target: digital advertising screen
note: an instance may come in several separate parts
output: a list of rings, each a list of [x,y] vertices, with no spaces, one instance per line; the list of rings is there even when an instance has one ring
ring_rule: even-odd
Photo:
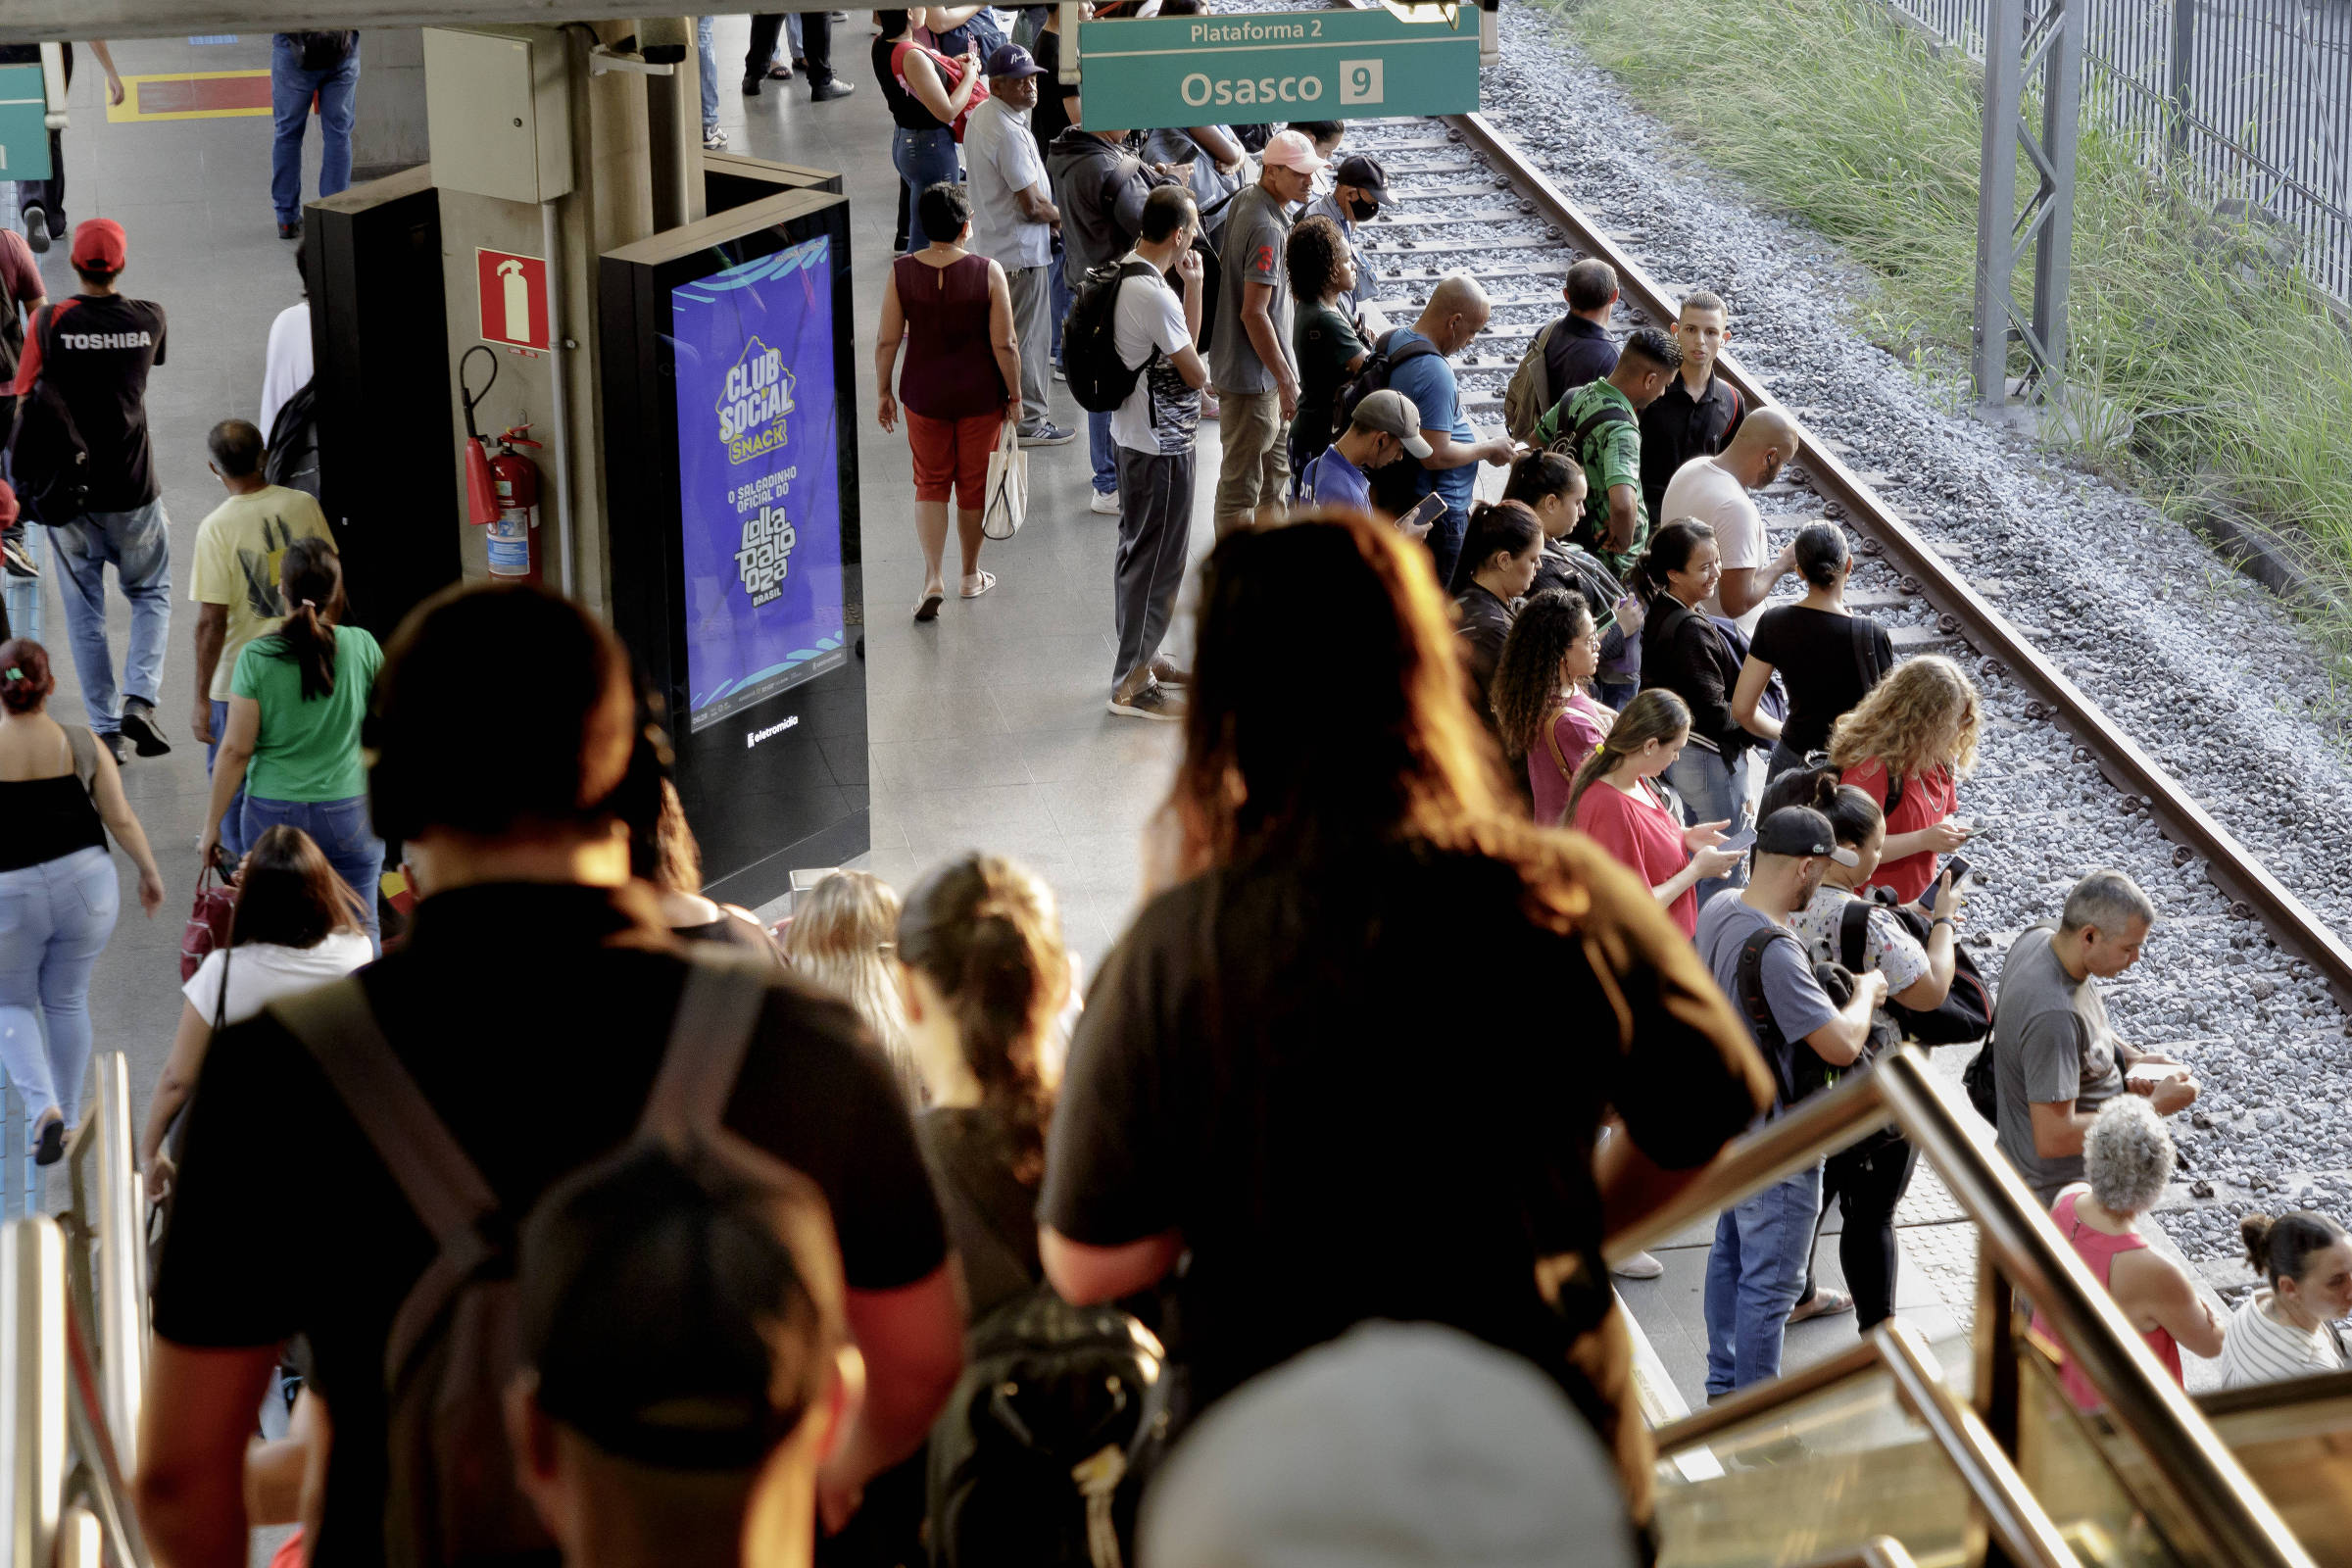
[[[847,662],[839,412],[836,366],[833,235],[823,234],[669,288],[670,333],[674,352],[678,495],[681,526],[688,731],[693,733]]]

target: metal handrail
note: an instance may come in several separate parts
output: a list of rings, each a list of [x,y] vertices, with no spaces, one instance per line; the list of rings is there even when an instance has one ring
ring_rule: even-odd
[[[0,1224],[0,1508],[5,1508],[5,1548],[10,1566],[47,1564],[57,1539],[67,1459],[67,1251],[64,1232],[54,1220],[38,1215]]]
[[[2134,1442],[2222,1560],[2270,1568],[2310,1568],[2312,1560],[2271,1505],[2003,1160],[1988,1155],[1931,1079],[1919,1054],[1906,1047],[1882,1057],[1875,1066],[1734,1144],[1699,1177],[1645,1218],[1605,1238],[1603,1251],[1611,1261],[1622,1260],[1892,1121],[1941,1176],[1956,1201],[1979,1227],[1986,1258],[2041,1310],[2114,1417],[2115,1425]],[[1662,1431],[1661,1442],[1688,1422]]]
[[[68,1150],[71,1199],[66,1223],[79,1248],[76,1302],[95,1330],[101,1406],[118,1454],[134,1455],[149,1338],[144,1189],[131,1133],[130,1094],[126,1055],[109,1051],[94,1057],[92,1106],[74,1134]]]
[[[1965,1488],[1984,1514],[1986,1525],[2012,1562],[2034,1568],[2080,1568],[2080,1561],[1977,1412],[1959,1401],[1941,1380],[1931,1350],[1911,1327],[1893,1319],[1876,1327],[1849,1350],[1797,1374],[1755,1387],[1655,1433],[1660,1457],[1712,1439],[1728,1428],[1742,1425],[1884,1367],[1898,1396],[1957,1471]],[[1875,1541],[1838,1563],[1868,1563]]]

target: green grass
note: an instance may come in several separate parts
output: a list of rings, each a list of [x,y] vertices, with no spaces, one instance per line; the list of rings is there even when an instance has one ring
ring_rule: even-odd
[[[2352,339],[2296,273],[2267,259],[2255,235],[2230,225],[2140,165],[2086,105],[2078,170],[2069,376],[2075,388],[2127,418],[2071,440],[2082,460],[2183,514],[2221,507],[2253,524],[2308,571],[2318,592],[2301,607],[2345,654],[2352,642]],[[1970,332],[1981,124],[1976,70],[1955,51],[1934,52],[1873,0],[1564,0],[1558,15],[1586,53],[1689,140],[1710,165],[1831,238],[1877,279],[1862,307],[1864,330],[1946,384],[1964,369]],[[2020,191],[2034,188],[2021,156]]]

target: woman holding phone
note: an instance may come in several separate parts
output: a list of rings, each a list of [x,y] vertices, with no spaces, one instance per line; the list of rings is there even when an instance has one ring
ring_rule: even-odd
[[[1685,936],[1695,937],[1699,882],[1724,875],[1740,863],[1743,847],[1725,843],[1726,819],[1685,826],[1673,796],[1658,782],[1682,753],[1691,730],[1690,709],[1671,691],[1655,688],[1642,693],[1620,713],[1603,742],[1579,766],[1567,807],[1567,819],[1643,879]]]
[[[1957,851],[1968,841],[1969,829],[1954,818],[1958,782],[1975,770],[1981,723],[1981,703],[1972,682],[1951,660],[1931,654],[1907,661],[1883,678],[1853,710],[1837,720],[1828,749],[1842,782],[1862,789],[1884,810],[1887,834],[1880,866],[1868,886],[1891,888],[1906,904],[1922,901],[1936,877],[1937,857]]]

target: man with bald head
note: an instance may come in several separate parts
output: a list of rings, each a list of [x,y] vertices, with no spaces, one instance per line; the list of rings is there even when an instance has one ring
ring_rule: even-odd
[[[1506,466],[1513,460],[1514,448],[1505,436],[1480,441],[1462,407],[1458,384],[1448,361],[1466,348],[1488,320],[1492,308],[1483,288],[1469,275],[1457,272],[1440,280],[1413,325],[1394,329],[1380,340],[1391,366],[1389,386],[1408,399],[1422,416],[1422,436],[1432,450],[1419,461],[1412,493],[1418,496],[1436,493],[1446,501],[1446,513],[1432,525],[1427,540],[1441,587],[1448,583],[1462,544],[1479,462]]]
[[[1702,607],[1707,612],[1733,617],[1751,637],[1774,583],[1794,568],[1792,540],[1765,564],[1766,533],[1762,516],[1748,493],[1771,483],[1796,452],[1798,438],[1794,421],[1781,407],[1770,407],[1747,412],[1728,449],[1716,457],[1695,457],[1681,466],[1667,486],[1659,515],[1664,521],[1692,516],[1713,526],[1722,561],[1722,575],[1715,600]]]

